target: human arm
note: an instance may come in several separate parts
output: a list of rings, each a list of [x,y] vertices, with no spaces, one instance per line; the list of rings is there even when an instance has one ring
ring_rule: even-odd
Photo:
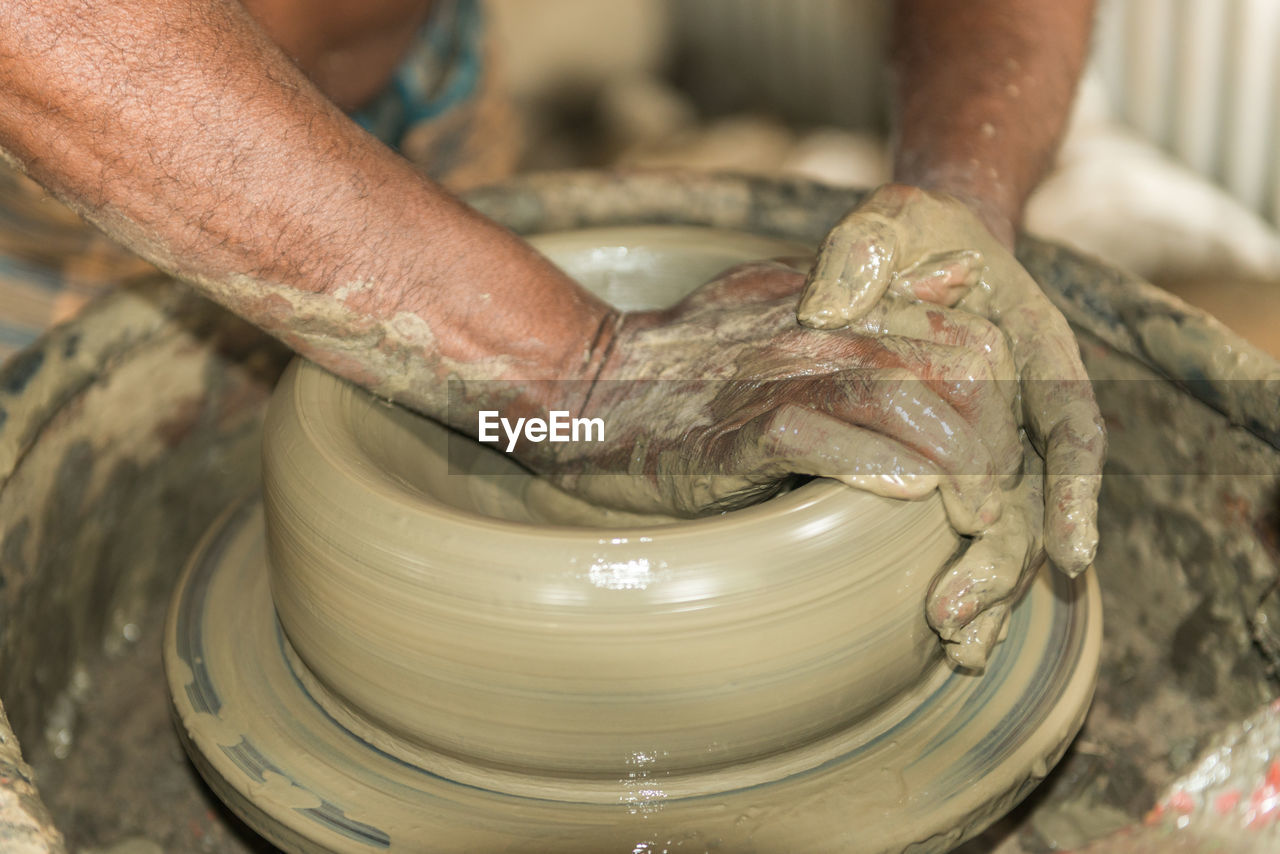
[[[1050,3],[1015,0],[976,0],[958,4],[949,0],[898,0],[893,26],[894,103],[896,130],[894,137],[894,181],[948,195],[965,202],[1004,245],[1011,248],[1027,198],[1050,165],[1062,135],[1086,54],[1092,25],[1094,0],[1066,0]]]
[[[687,304],[682,312],[620,316],[573,284],[520,240],[457,202],[347,120],[312,86],[233,2],[47,2],[13,4],[0,13],[0,145],[30,174],[123,242],[334,372],[473,434],[477,423],[466,412],[500,405],[507,415],[541,415],[553,408],[574,408],[573,389],[593,389],[592,381],[645,379],[627,365],[650,364],[666,378],[704,380],[706,369],[748,361],[775,371],[808,370],[815,351],[846,362],[867,352],[795,326],[793,309],[799,282],[792,272],[784,310],[767,330],[754,323],[753,306]],[[764,470],[735,452],[728,431],[702,430],[700,445],[689,430],[716,424],[711,400],[693,393],[682,398],[690,423],[673,422],[651,407],[613,399],[610,408],[633,434],[661,433],[669,452],[651,474],[652,494],[618,498],[693,514],[721,504],[722,495],[672,493],[666,467],[693,458],[704,472],[753,477],[758,489],[794,470],[862,477],[881,484],[875,458],[859,462],[859,472],[813,466],[820,442],[780,444]],[[924,441],[917,448],[944,476],[980,469],[989,481],[1000,464],[988,459],[952,461],[943,442]],[[726,342],[703,333],[725,320],[718,308],[731,309],[752,333],[726,355]],[[978,490],[956,491],[951,505],[980,515],[989,498]],[[741,410],[755,418],[789,402],[768,395],[745,401]],[[911,423],[877,425],[882,449],[913,432]],[[565,462],[522,447],[521,458],[545,473]],[[825,426],[861,417],[857,402],[838,403]],[[450,409],[447,389],[451,379],[463,380],[462,412]],[[606,453],[603,463],[627,471],[627,459]],[[800,352],[787,351],[799,333],[805,343]],[[815,388],[811,401],[832,398]]]
[[[43,0],[5,4],[0,11],[0,147],[34,178],[123,243],[328,368],[436,417],[446,417],[445,377],[574,378],[590,372],[588,345],[614,315],[510,233],[470,211],[348,120],[304,77],[234,0],[180,2]]]
[[[1062,570],[1075,575],[1091,563],[1097,545],[1096,500],[1106,437],[1070,328],[1011,253],[1010,246],[1024,200],[1043,171],[1057,143],[1086,48],[1092,4],[1087,0],[1048,4],[998,0],[954,4],[940,0],[900,0],[895,26],[896,105],[895,183],[879,189],[830,233],[798,309],[801,322],[819,328],[840,328],[866,313],[886,293],[969,309],[990,318],[1009,338],[1020,376],[1026,427],[1047,468],[1045,542],[1050,556]]]

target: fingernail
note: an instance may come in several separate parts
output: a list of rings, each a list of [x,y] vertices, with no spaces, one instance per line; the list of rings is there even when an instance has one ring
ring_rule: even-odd
[[[820,308],[815,310],[802,310],[797,313],[798,322],[802,325],[817,329],[834,329],[845,325],[843,319],[835,312],[828,308]]]
[[[984,668],[996,644],[1007,613],[1007,606],[998,605],[974,618],[961,632],[957,642],[949,645],[947,651],[950,658],[959,665],[974,670],[980,670]]]

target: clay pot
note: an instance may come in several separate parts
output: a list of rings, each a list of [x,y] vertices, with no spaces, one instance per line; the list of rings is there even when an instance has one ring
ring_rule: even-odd
[[[922,616],[930,582],[959,545],[938,499],[899,503],[819,480],[746,510],[690,521],[614,517],[572,500],[561,500],[504,455],[391,406],[309,364],[296,363],[285,375],[271,403],[264,443],[264,493],[274,604],[288,641],[330,712],[386,751],[417,762],[421,753],[524,775],[617,778],[629,771],[698,771],[765,760],[858,724],[876,732],[910,711],[912,692],[946,674],[937,642]],[[748,259],[796,252],[791,244],[732,233],[650,227],[544,236],[534,243],[601,296],[630,308],[669,303],[725,267]]]

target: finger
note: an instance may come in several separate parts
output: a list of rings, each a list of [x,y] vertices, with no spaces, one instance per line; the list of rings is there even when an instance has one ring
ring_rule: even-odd
[[[1039,545],[1039,513],[1027,514],[1019,507],[1008,507],[1000,522],[972,543],[962,556],[935,582],[926,605],[927,621],[943,641],[948,656],[960,666],[981,670],[992,651],[1009,610],[1021,586],[1029,580],[1043,561],[1043,553]]]
[[[891,294],[849,329],[872,335],[886,335],[919,340],[937,346],[919,349],[920,358],[902,362],[904,366],[920,375],[974,425],[990,447],[997,471],[1005,475],[1007,487],[1020,471],[1022,456],[1019,425],[1022,415],[1021,393],[1013,355],[1004,333],[993,324],[968,312],[912,302]],[[1003,405],[994,404],[993,398],[1002,401]]]
[[[1020,507],[1011,506],[997,523],[974,540],[960,557],[934,583],[926,608],[926,616],[931,627],[945,640],[954,640],[962,629],[985,610],[1010,597],[1015,590],[1024,570],[1030,564],[1036,538],[1027,526],[1027,518]]]
[[[966,249],[930,255],[896,274],[891,280],[889,287],[890,292],[903,297],[946,306],[953,306],[970,292],[981,280],[986,267],[982,253],[977,250]]]
[[[878,214],[854,212],[839,223],[824,240],[813,268],[806,280],[797,312],[797,319],[802,325],[823,329],[841,328],[865,313],[884,296],[894,272],[893,264],[897,241],[897,226],[890,220]]]
[[[812,360],[815,366],[839,369],[840,365],[864,365],[864,370],[845,370],[839,375],[846,398],[842,409],[838,400],[811,401],[811,406],[832,412],[845,421],[878,431],[933,460],[946,475],[1001,476],[1016,474],[1021,464],[1019,429],[1009,406],[989,401],[996,389],[1007,391],[1009,385],[993,380],[984,356],[961,348],[944,347],[906,337],[883,335],[883,325],[868,327],[869,335],[837,334],[821,336],[799,333],[784,342],[792,355]],[[957,494],[975,494],[972,484],[958,484]],[[904,305],[904,312],[947,311]],[[874,314],[884,320],[884,308],[877,308]]]
[[[1012,357],[1001,368],[1005,377],[997,378],[988,355],[971,346],[947,346],[894,335],[884,341],[885,347],[899,351],[903,368],[914,374],[965,419],[988,450],[996,472],[1012,481],[1020,471],[1023,457],[1017,411],[1013,406],[1018,399],[1017,382],[1012,373]],[[946,309],[917,305],[905,310],[932,314]],[[996,338],[1003,338],[997,331]]]
[[[974,535],[985,529],[1003,514],[1003,500],[994,478],[977,475],[945,475],[939,484],[939,492],[950,523],[957,532],[966,535]]]
[[[770,413],[761,420],[762,432],[769,440],[756,446],[768,448],[768,459],[761,469],[771,478],[794,473],[833,478],[853,487],[889,498],[914,500],[925,497],[938,487],[940,477],[936,466],[909,449],[881,434],[842,421],[828,414],[797,405],[788,405]]]
[[[824,377],[802,377],[754,387],[756,392],[770,395],[762,407],[772,412],[785,404],[798,404],[833,417],[839,423],[864,428],[889,439],[932,464],[941,475],[940,490],[949,519],[956,530],[967,535],[985,529],[999,517],[1002,505],[999,478],[983,436],[943,398],[906,368],[899,367],[912,344],[905,339],[837,335],[818,337],[824,344],[811,358],[829,364],[889,365],[883,368],[844,371]],[[816,337],[802,333],[787,343],[794,355],[807,356]],[[813,473],[829,476],[862,474],[846,463],[856,463],[856,457],[839,458],[846,468],[828,468]],[[807,448],[786,445],[792,455],[808,454]]]
[[[1010,338],[1016,360],[1022,364],[1024,421],[1046,464],[1046,548],[1057,568],[1075,577],[1092,563],[1098,543],[1097,500],[1106,448],[1105,428],[1088,379],[1080,359],[1078,346],[1067,323],[1041,293],[1038,299],[1006,313],[1002,323]]]
[[[999,383],[999,391],[1011,407],[1020,400],[1017,369],[1008,339],[999,328],[984,318],[965,311],[907,301],[901,298],[887,298],[880,303],[877,311],[867,315],[868,320],[874,319],[878,322],[873,332],[918,339],[979,353],[990,364],[992,378]]]
[[[940,477],[936,474],[901,474],[894,471],[891,464],[885,473],[856,475],[839,475],[834,478],[853,488],[890,498],[905,500],[917,500],[926,496],[938,488],[940,484]]]
[[[1055,565],[1071,577],[1077,576],[1093,563],[1098,543],[1097,512],[1101,475],[1081,472],[1100,471],[1105,453],[1105,431],[1095,405],[1092,413],[1082,413],[1078,416],[1066,415],[1050,428],[1046,465],[1049,474],[1046,479],[1046,510],[1049,523],[1046,532],[1046,547]]]
[[[830,413],[840,420],[869,429],[898,443],[936,466],[942,475],[940,490],[950,521],[957,531],[967,534],[983,530],[999,518],[1002,502],[991,454],[978,433],[953,407],[926,384],[904,369],[878,371],[873,377],[841,376],[839,385],[844,395],[828,402]],[[894,344],[895,339],[884,339],[885,346]]]
[[[961,668],[976,671],[983,670],[1002,634],[1009,612],[1008,604],[999,604],[982,613],[967,625],[953,641],[945,644],[944,649],[949,659]]]

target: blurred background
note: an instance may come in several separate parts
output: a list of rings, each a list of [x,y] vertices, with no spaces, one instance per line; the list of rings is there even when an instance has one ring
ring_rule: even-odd
[[[526,144],[522,170],[617,165],[678,167],[799,175],[841,185],[871,187],[887,179],[886,41],[892,0],[490,0],[504,76],[516,99]],[[1275,0],[1100,0],[1093,54],[1057,164],[1029,204],[1026,228],[1135,272],[1205,309],[1260,346],[1280,357],[1280,56],[1280,3]]]

